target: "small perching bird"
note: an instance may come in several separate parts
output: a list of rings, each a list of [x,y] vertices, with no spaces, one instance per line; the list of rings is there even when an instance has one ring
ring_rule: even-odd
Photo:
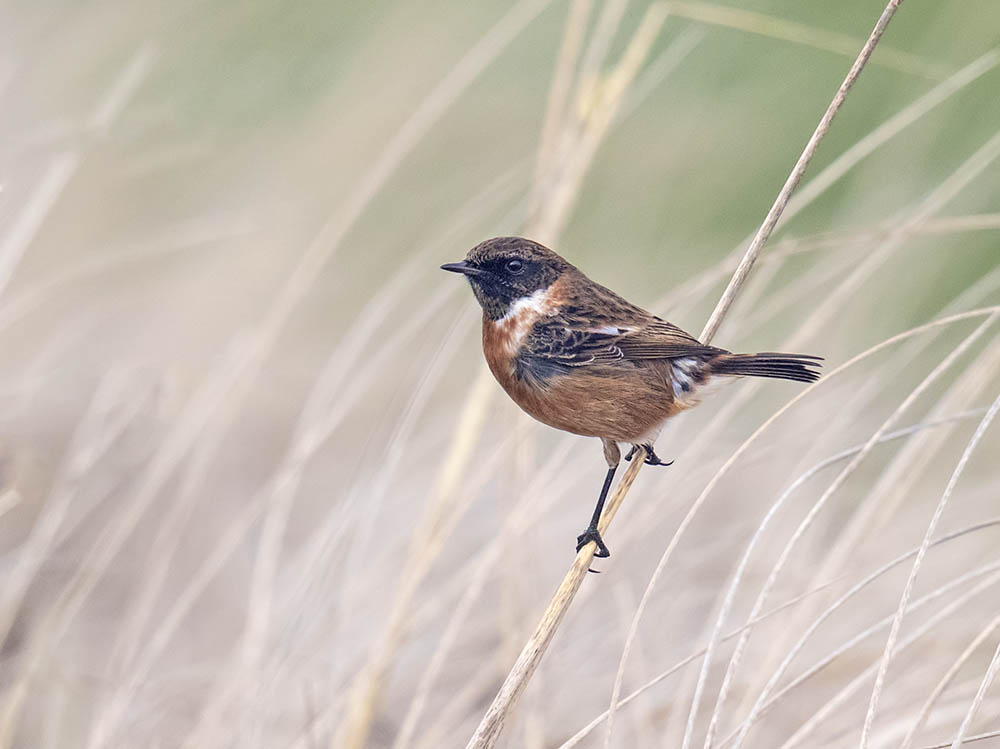
[[[590,541],[596,543],[595,557],[611,556],[597,528],[603,507],[621,457],[619,443],[632,444],[627,460],[641,448],[649,465],[664,465],[652,448],[668,418],[699,403],[706,384],[721,377],[756,376],[811,382],[817,380],[820,357],[778,353],[735,354],[703,343],[679,328],[634,305],[590,279],[562,257],[537,242],[517,237],[499,237],[482,242],[470,251],[463,262],[444,264],[442,269],[466,275],[483,311],[483,350],[490,370],[509,396],[528,414],[547,425],[581,435],[602,438],[608,470],[590,525],[577,538],[577,551]]]

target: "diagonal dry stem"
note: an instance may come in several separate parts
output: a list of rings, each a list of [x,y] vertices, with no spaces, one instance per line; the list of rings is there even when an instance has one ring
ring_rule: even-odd
[[[724,318],[748,276],[763,246],[769,237],[803,175],[819,144],[828,131],[834,118],[875,49],[902,0],[890,0],[862,49],[809,140],[758,231],[752,240],[723,295],[701,333],[701,340],[706,343],[713,339]]]
[[[495,745],[507,716],[512,711],[541,659],[581,584],[593,558],[595,544],[591,543],[581,549],[543,614],[540,622],[524,647],[469,743],[467,749],[486,749]],[[890,0],[861,51],[799,158],[743,258],[723,296],[702,333],[702,340],[707,342],[711,340],[746,280],[755,261],[774,228],[821,140],[828,130],[833,119],[870,57],[902,0]],[[629,466],[609,500],[598,527],[604,532],[617,512],[644,463],[638,459]],[[616,705],[621,687],[621,672],[618,674],[612,706]]]
[[[856,38],[758,12],[711,3],[688,0],[671,0],[670,9],[673,14],[699,22],[799,44],[849,57],[853,55],[858,43]],[[946,73],[944,66],[903,51],[886,46],[881,49],[880,58],[876,64],[902,72],[933,80],[943,78]]]

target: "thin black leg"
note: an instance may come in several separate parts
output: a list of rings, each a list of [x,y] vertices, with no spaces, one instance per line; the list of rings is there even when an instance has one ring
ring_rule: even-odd
[[[599,532],[598,525],[604,507],[605,501],[617,469],[617,464],[609,468],[590,523],[585,531],[577,537],[577,552],[592,541],[596,543],[597,549],[594,556],[601,558],[609,557],[610,553]]]

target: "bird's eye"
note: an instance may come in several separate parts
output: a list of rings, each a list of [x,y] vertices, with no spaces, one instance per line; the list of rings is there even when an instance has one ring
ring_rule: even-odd
[[[506,262],[505,267],[506,271],[512,274],[519,274],[524,270],[524,265],[522,261],[518,259],[511,259]]]

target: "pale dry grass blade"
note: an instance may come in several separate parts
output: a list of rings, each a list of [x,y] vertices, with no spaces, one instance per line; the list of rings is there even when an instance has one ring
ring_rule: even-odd
[[[764,245],[769,238],[820,143],[828,131],[834,118],[875,49],[902,0],[890,0],[870,35],[795,164],[763,222],[751,242],[724,292],[699,336],[699,340],[708,343],[713,339],[734,301],[737,294],[746,281],[754,264]]]
[[[725,599],[717,618],[708,648],[709,656],[705,660],[700,678],[703,684],[710,664],[710,657],[717,643],[721,641],[721,631],[747,569],[752,554],[774,516],[791,496],[813,476],[824,468],[842,460],[858,456],[870,449],[868,443],[864,443],[818,463],[792,481],[765,514],[746,547],[727,590]],[[713,744],[729,691],[734,681],[752,630],[748,626],[743,631],[730,659],[710,718],[705,741],[706,748]],[[931,420],[914,427],[886,433],[878,437],[876,445],[924,431],[926,427],[933,427],[955,423],[979,412],[971,412],[948,418]],[[777,579],[777,575],[794,541],[807,526],[804,520],[776,563],[748,618],[753,619],[764,606],[769,590]],[[762,691],[760,701],[774,686],[783,671],[780,667]],[[830,607],[817,622],[821,622],[836,609],[837,605]],[[810,628],[799,642],[804,643],[819,623]],[[842,597],[841,602],[845,602],[849,596]],[[870,577],[864,584],[875,579]]]
[[[50,275],[37,284],[25,289],[5,302],[0,309],[0,332],[4,331],[52,298],[58,292],[86,279],[113,272],[127,266],[138,266],[153,260],[189,251],[223,241],[248,236],[256,228],[251,222],[236,220],[218,220],[181,227],[160,239],[144,242],[142,247],[123,250],[116,250],[96,259],[87,259],[80,263]]]
[[[589,41],[583,53],[578,72],[579,86],[578,91],[582,94],[592,89],[606,63],[608,54],[615,36],[619,29],[623,15],[628,4],[628,0],[610,0],[603,4]]]
[[[916,735],[924,725],[934,706],[962,667],[1000,625],[1000,616],[997,616],[981,629],[951,665],[935,686],[923,704],[916,718],[912,723],[901,744],[899,749],[911,749]]]
[[[588,110],[580,140],[566,160],[553,165],[560,170],[559,178],[543,195],[543,205],[529,224],[532,234],[550,242],[562,229],[584,176],[589,168],[598,147],[614,121],[625,95],[647,55],[666,17],[662,4],[658,3],[649,7],[618,64],[601,90],[601,95]],[[526,687],[567,608],[579,587],[593,557],[593,545],[588,545],[577,554],[572,570],[565,578],[535,634],[530,638],[469,743],[469,747],[492,747],[498,738],[507,714],[517,702]],[[602,45],[609,43],[620,12],[610,3],[598,24],[599,28],[584,58],[581,81],[585,81],[587,67],[603,59]],[[624,493],[634,480],[640,461],[636,461],[625,473],[602,518],[605,527],[616,511],[613,497]]]
[[[489,574],[501,555],[503,547],[498,543],[492,545],[477,563],[471,579],[464,593],[455,607],[454,614],[450,619],[431,658],[423,669],[410,706],[401,722],[399,731],[393,743],[393,749],[408,749],[412,742],[417,725],[425,708],[435,681],[441,672],[449,652],[460,634],[473,605],[481,593]]]
[[[150,558],[155,560],[146,577],[147,583],[139,600],[132,610],[129,622],[124,627],[117,650],[122,661],[128,663],[132,661],[143,636],[142,631],[160,588],[157,582],[164,579],[172,559],[175,545],[198,497],[193,484],[199,479],[189,478],[179,497],[179,501],[163,519],[160,532],[151,545]],[[448,297],[440,296],[429,300],[397,327],[386,348],[379,350],[357,370],[359,378],[369,377],[385,364],[386,354],[397,340],[402,340],[417,331]],[[337,404],[338,408],[324,414],[322,423],[313,425],[317,430],[304,433],[293,451],[296,458],[307,459],[322,443],[323,438],[338,425],[346,410],[362,392],[358,390],[352,392],[341,392],[342,398]],[[335,351],[349,358],[349,347],[339,348]],[[192,477],[198,475],[196,470],[188,473]],[[206,446],[203,442],[202,447],[209,453]]]
[[[195,412],[197,420],[205,420],[222,405],[228,406],[230,415],[244,393],[248,382],[259,368],[284,323],[346,233],[401,162],[446,110],[534,17],[546,7],[550,0],[521,0],[486,34],[421,103],[389,142],[373,166],[339,211],[322,227],[276,295],[275,300],[262,322],[249,340],[244,342],[232,365],[216,375],[217,384],[210,388],[216,395]],[[155,464],[142,495],[147,499],[137,503],[119,524],[115,539],[123,539],[179,459],[182,451],[162,451],[160,465]],[[186,425],[181,418],[178,429],[179,447],[200,431],[199,424]],[[121,540],[98,545],[105,561],[114,554]],[[82,588],[74,600],[81,602],[88,592]]]
[[[9,512],[14,509],[23,502],[23,498],[17,490],[4,487],[0,492],[0,519]]]
[[[477,470],[470,477],[464,467],[461,486],[462,496],[453,500],[446,512],[442,512],[433,528],[414,535],[427,541],[424,548],[414,547],[406,562],[417,567],[412,573],[405,569],[390,615],[404,616],[404,620],[400,622],[389,620],[395,626],[391,633],[387,628],[382,635],[391,635],[393,639],[387,641],[386,656],[379,650],[374,650],[362,660],[360,668],[382,668],[387,670],[392,664],[392,655],[398,652],[411,624],[409,612],[397,615],[397,607],[402,610],[402,603],[409,603],[411,612],[415,606],[417,589],[425,577],[430,566],[439,556],[446,541],[483,486],[497,471],[511,444],[502,444],[500,448],[477,466]],[[336,726],[334,719],[339,716],[335,705],[319,714],[316,722],[320,727]],[[502,544],[494,543],[480,558],[502,551]],[[305,749],[304,736],[292,744],[293,749]],[[198,747],[200,743],[192,739],[187,742],[187,746]],[[425,522],[429,519],[425,514],[420,521]],[[439,504],[431,509],[441,509]],[[354,708],[348,703],[347,710]]]
[[[628,658],[630,640],[637,628],[656,586],[684,533],[715,487],[739,459],[773,423],[818,388],[826,385],[840,374],[878,352],[920,333],[945,325],[980,316],[990,316],[996,313],[1000,307],[990,307],[955,315],[905,331],[881,342],[857,355],[825,375],[821,380],[806,387],[756,429],[732,454],[722,466],[718,469],[692,504],[673,535],[651,576],[634,618],[630,638],[626,640],[619,663],[614,696],[617,703],[624,671],[624,665]],[[613,717],[613,708],[609,717]]]
[[[971,456],[1000,408],[999,395],[983,418],[962,454],[928,524],[923,544],[913,564],[905,585],[880,662],[861,734],[861,749],[867,747],[886,676],[907,603],[911,595],[929,543],[960,478]],[[960,745],[962,734],[966,731],[995,670],[996,658],[994,658],[980,691],[964,721],[954,744],[955,748]],[[981,324],[976,332],[983,331],[997,318],[993,315]]]
[[[918,605],[924,605],[963,583],[992,572],[968,591],[946,605],[923,622],[907,637],[897,642],[894,655],[906,651],[941,623],[956,615],[970,601],[975,600],[985,591],[1000,581],[1000,575],[996,571],[1000,563],[994,562],[970,571],[923,596],[912,601],[908,610],[912,611]],[[829,699],[800,726],[793,735],[780,745],[780,749],[793,749],[809,737],[828,716],[838,709],[870,679],[875,676],[879,663],[875,661]],[[771,705],[799,687],[803,681],[831,663],[843,652],[877,631],[891,625],[893,616],[889,615],[866,630],[809,669],[772,698]]]
[[[233,534],[227,534],[228,542],[215,548],[177,597],[169,615],[158,622],[156,629],[151,635],[143,633],[143,627],[149,617],[170,567],[183,527],[194,510],[199,495],[194,491],[204,469],[214,456],[220,434],[209,444],[204,441],[197,460],[191,465],[177,502],[163,519],[159,532],[153,542],[150,555],[152,562],[143,593],[131,611],[115,649],[116,656],[129,668],[129,676],[117,678],[117,685],[107,707],[93,722],[90,744],[98,747],[112,732],[131,696],[135,694],[200,593],[211,580],[240,539],[257,519],[267,495],[254,499],[248,512],[232,523]],[[438,299],[432,298],[396,329],[395,335],[402,339],[411,334],[439,307],[446,297],[442,295]],[[342,391],[338,408],[326,414],[325,431],[310,435],[321,437],[336,427],[343,413],[357,394]],[[356,373],[363,378],[383,365],[384,355],[391,350],[391,345],[372,356]],[[322,442],[322,438],[303,444],[300,439],[291,453],[297,459],[307,460]],[[294,481],[287,472],[274,479],[278,485],[287,489]],[[349,361],[348,346],[338,347],[337,352],[346,355],[341,361]],[[140,643],[143,647],[140,657],[135,659]]]
[[[925,434],[905,445],[880,474],[868,495],[873,500],[860,503],[821,562],[820,572],[828,574],[833,570],[841,569],[862,542],[887,527],[917,487],[933,457],[946,443],[953,430],[943,430],[935,434]],[[977,366],[966,367],[933,405],[931,415],[945,414],[967,407],[991,384],[993,374],[1000,365],[1000,340],[992,340],[977,357]],[[948,308],[960,308],[965,306],[963,299],[957,299]],[[915,354],[923,350],[915,347]],[[913,356],[903,357],[912,361]],[[966,293],[962,297],[974,296]],[[1000,282],[999,272],[996,281]]]
[[[506,665],[501,658],[491,653],[484,660],[482,672],[474,678],[470,679],[451,695],[448,703],[438,716],[436,720],[427,727],[416,749],[437,749],[448,744],[455,736],[468,731],[468,716],[475,711],[481,704],[483,694],[495,680],[491,674],[501,671]],[[490,678],[486,678],[485,674],[490,674]]]
[[[817,574],[820,579],[826,579],[837,572],[856,546],[862,532],[866,533],[876,525],[871,516],[875,513],[864,510],[867,506],[880,507],[885,503],[888,511],[900,501],[919,474],[911,459],[925,442],[941,440],[948,430],[936,430],[933,436],[921,435],[907,442],[886,470],[880,476],[867,497],[878,497],[878,503],[862,502],[828,553]],[[950,413],[965,406],[981,387],[993,369],[995,357],[998,353],[996,344],[992,344],[979,355],[980,366],[965,369],[949,390],[955,397],[945,394],[930,415]],[[998,271],[984,277],[968,288],[946,306],[944,312],[961,310],[980,302],[986,293],[1000,281],[1000,268]],[[899,373],[916,361],[916,356],[931,342],[915,339],[908,344],[908,351],[904,351],[895,368]],[[874,396],[863,395],[866,389],[874,392],[880,383],[872,382],[862,388],[856,397],[874,403]],[[789,631],[796,631],[802,622],[792,622]],[[893,375],[886,372],[887,377],[891,382]],[[895,478],[895,483],[889,483],[889,477]],[[908,465],[908,470],[901,469],[902,465]],[[888,497],[880,493],[890,491]]]
[[[252,576],[247,620],[241,644],[243,668],[251,672],[264,653],[269,635],[269,621],[272,615],[274,589],[288,520],[305,466],[305,460],[315,451],[308,446],[325,442],[331,430],[324,427],[312,440],[305,440],[293,449],[291,462],[275,475],[275,485],[258,542],[257,558]],[[455,320],[430,359],[430,363],[419,380],[382,447],[381,470],[374,485],[368,488],[366,517],[374,518],[389,486],[394,478],[406,444],[411,440],[418,419],[452,359],[470,321],[460,317]],[[354,527],[351,537],[344,542],[345,555],[349,558],[364,559],[368,550],[364,548],[369,539],[370,525],[363,522]],[[341,366],[352,372],[350,365],[339,359]],[[348,568],[344,572],[348,576],[358,571]]]
[[[876,250],[868,255],[834,291],[821,297],[821,301],[793,335],[780,346],[784,349],[793,350],[802,346],[835,315],[868,278],[900,247],[906,234],[920,226],[946,204],[985,169],[997,156],[997,138],[991,138],[913,209],[904,212],[905,220],[896,219],[889,224],[891,230]],[[849,150],[804,188],[804,192],[815,186],[807,197],[809,201],[814,200],[848,169],[913,121],[936,97],[932,94],[958,90],[948,88],[949,84],[964,85],[993,67],[998,62],[987,56],[967,67],[964,72],[968,77],[957,75],[885,123],[864,140],[863,147]],[[726,424],[744,408],[759,389],[759,383],[751,382],[725,404],[713,424]],[[695,453],[701,452],[715,437],[715,431],[710,428],[699,434],[686,450]],[[809,203],[792,198],[782,218],[787,218]]]
[[[706,37],[706,33],[703,29],[689,28],[683,31],[656,57],[644,69],[636,78],[615,118],[615,122],[623,120],[630,116],[637,108],[641,106],[656,89]]]
[[[43,176],[29,198],[27,203],[0,242],[0,297],[5,290],[22,258],[85,157],[86,151],[82,149],[63,151],[51,158]],[[99,101],[87,121],[86,132],[92,138],[101,138],[106,134],[148,74],[156,58],[156,46],[148,42],[137,50]]]
[[[112,524],[94,547],[92,560],[69,586],[56,610],[61,610],[62,624],[54,629],[56,640],[60,637],[144,512],[189,448],[206,427],[212,415],[221,407],[227,406],[231,415],[248,383],[268,352],[280,328],[348,229],[404,157],[448,107],[533,17],[544,8],[549,0],[525,0],[513,8],[452,71],[404,124],[340,212],[323,227],[279,292],[266,317],[251,339],[240,341],[233,351],[229,361],[207,379],[203,388],[193,397],[185,414],[181,414],[136,492],[136,501]],[[25,693],[26,681],[40,662],[31,659],[31,665],[9,697],[3,719],[4,731],[10,732]]]
[[[814,202],[853,168],[908,127],[1000,64],[1000,51],[992,50],[963,68],[918,98],[863,137],[835,159],[812,179],[807,181],[788,203],[778,223],[781,227]],[[737,268],[743,245],[753,240],[751,235],[733,250],[722,264],[707,270],[671,291],[669,295],[658,302],[656,308],[666,307],[671,299],[686,300],[705,293],[722,277],[730,274]]]
[[[860,466],[883,435],[895,424],[899,417],[915,404],[922,395],[971,347],[993,322],[997,313],[994,312],[943,359],[906,397],[865,443],[862,449],[838,474],[813,505],[784,546],[778,560],[774,565],[754,604],[754,611],[765,605],[767,597],[776,584],[778,577],[786,565],[794,548],[835,493]],[[743,730],[736,739],[736,749],[741,746],[754,719],[756,710],[760,709],[781,673],[780,667],[758,697]],[[728,668],[734,675],[739,664],[738,655],[743,653],[744,642],[738,645]]]
[[[823,322],[831,317],[874,271],[901,245],[907,231],[927,220],[953,199],[974,180],[982,174],[1000,155],[1000,130],[966,160],[911,211],[907,211],[905,216],[891,236],[857,268],[848,280],[822,301],[787,344],[794,347],[814,336]]]
[[[710,341],[747,276],[761,248],[773,229],[817,146],[881,37],[901,0],[890,0],[869,38],[830,105],[766,218],[702,334],[702,341]],[[583,565],[578,564],[581,557],[592,557],[594,544],[589,544],[580,553],[542,618],[542,622],[526,646],[469,744],[470,749],[493,746],[498,738],[505,715],[520,695],[579,586],[590,559]],[[641,462],[637,460],[627,470],[620,484],[609,500],[605,513],[609,523],[641,467]],[[620,693],[624,661],[623,657],[616,680],[616,686],[611,704],[612,710]],[[609,715],[607,740],[610,744],[612,722]]]
[[[592,5],[591,0],[571,0],[566,23],[547,102],[536,160],[532,203],[537,206],[542,204],[544,184],[553,171],[551,161],[555,151],[560,133],[566,128],[565,118],[573,113],[567,113],[569,97],[572,90],[576,65],[585,36]]]
[[[835,315],[868,277],[890,257],[902,244],[904,233],[911,227],[919,226],[950,201],[974,179],[980,175],[1000,154],[1000,132],[991,138],[963,163],[913,209],[905,212],[905,219],[898,223],[889,238],[858,264],[844,281],[824,297],[793,335],[781,345],[782,349],[795,350],[814,336],[824,323]],[[717,419],[725,423],[744,406],[759,388],[758,384],[751,382],[724,406]],[[711,430],[706,430],[694,442],[699,447],[711,437]],[[792,619],[789,631],[796,631],[801,621]],[[778,654],[772,653],[767,663],[773,663]],[[826,576],[830,575],[829,568],[825,568]],[[804,610],[799,616],[806,615]]]
[[[517,702],[567,611],[592,562],[594,550],[593,544],[589,544],[579,551],[570,570],[566,575],[550,601],[535,631],[524,646],[515,663],[482,720],[469,744],[469,749],[493,746],[498,739],[508,713]],[[642,462],[636,458],[629,466],[608,502],[599,527],[602,533],[606,529],[636,477]]]
[[[552,490],[554,484],[558,486],[557,479],[559,471],[564,468],[565,460],[570,453],[570,446],[566,444],[550,456],[546,464],[540,467],[518,501],[505,519],[504,529],[493,537],[488,545],[470,562],[478,570],[485,564],[488,572],[490,566],[485,560],[489,559],[494,565],[506,547],[507,538],[521,535],[539,519],[561,495],[558,489]],[[432,682],[437,677],[432,668],[421,682],[423,690],[418,692],[407,714],[424,708],[416,702],[422,691],[429,690]],[[433,658],[442,660],[453,643],[452,639],[443,634]],[[446,633],[456,630],[463,615],[460,605],[453,613],[446,626]],[[477,595],[481,583],[476,573],[461,597]],[[482,669],[480,673],[481,688],[485,689],[494,678],[489,669]],[[474,489],[478,482],[473,482]],[[419,745],[426,745],[426,740]]]
[[[140,518],[203,429],[214,406],[222,397],[234,365],[240,358],[238,351],[230,350],[214,377],[209,377],[187,402],[139,481],[133,495],[133,502],[107,524],[86,556],[84,562],[59,594],[43,628],[48,640],[26,658],[20,674],[9,694],[0,719],[0,736],[12,736],[30,682],[46,660],[51,647],[65,636],[72,622],[108,568],[121,546],[127,541]]]
[[[403,634],[413,599],[433,556],[426,552],[432,535],[441,521],[447,514],[468,463],[472,457],[479,433],[486,417],[487,409],[494,395],[494,384],[488,376],[479,375],[475,381],[467,398],[428,507],[414,536],[410,557],[412,562],[405,567],[393,607],[382,632],[371,649],[372,659],[362,668],[352,688],[347,718],[343,721],[338,744],[346,747],[363,746],[373,716],[380,686],[390,665],[390,658]]]
[[[791,42],[849,57],[854,55],[860,40],[852,37],[809,26],[771,15],[709,3],[690,0],[671,0],[670,7],[672,13],[692,20]],[[887,46],[880,51],[880,57],[876,64],[906,73],[934,80],[942,78],[948,73],[944,66]]]
[[[222,741],[227,730],[223,726],[222,715],[227,704],[238,690],[245,693],[243,698],[252,703],[262,697],[243,687],[252,682],[253,674],[263,671],[261,663],[267,650],[274,605],[273,598],[282,547],[282,539],[292,499],[301,479],[302,466],[295,464],[292,474],[283,473],[275,476],[275,486],[268,499],[269,512],[265,516],[258,542],[258,556],[251,580],[251,598],[241,641],[229,666],[230,676],[219,680],[228,686],[203,712],[201,726],[188,737],[186,745],[213,745]],[[459,318],[432,358],[386,444],[382,478],[367,497],[370,506],[377,506],[385,492],[385,483],[393,477],[402,443],[408,442],[416,417],[420,414],[457,346],[459,339],[458,333],[464,322]],[[352,550],[352,538],[343,544],[346,557],[364,556],[364,550]],[[356,533],[364,536],[363,523],[352,525]],[[352,610],[349,601],[340,606],[340,610]],[[343,511],[343,506],[334,508],[332,512]],[[248,720],[254,720],[251,711]]]
[[[862,444],[836,454],[816,464],[793,481],[772,506],[756,531],[735,575],[727,596],[737,587],[753,545],[774,514],[791,495],[811,478],[826,468],[856,455],[865,448]],[[884,565],[855,585],[824,613],[822,618],[810,629],[818,628],[819,624],[862,589],[908,559],[915,556],[919,549],[914,549]],[[976,410],[947,418],[924,422],[883,435],[878,442],[883,443],[912,436],[925,430],[981,415],[984,410]],[[724,642],[748,632],[758,623],[764,621],[791,605],[787,603],[763,613],[752,613],[746,624],[719,637],[719,642]],[[681,667],[704,655],[709,651],[706,647],[645,684],[641,688],[619,701],[617,708],[627,705],[635,696],[658,683]],[[947,535],[935,541],[935,545],[944,543],[972,532],[996,526],[1000,519],[977,524]],[[569,749],[607,718],[610,711],[606,711],[575,735],[571,741],[561,745],[559,749]],[[828,588],[832,582],[804,593],[801,597],[809,596]],[[808,633],[801,639],[802,644],[808,637]],[[731,741],[735,734],[725,741]],[[801,598],[792,599],[797,603]]]
[[[920,546],[898,556],[855,584],[829,606],[813,621],[787,653],[769,680],[750,714],[721,742],[721,746],[729,746],[745,733],[783,697],[831,663],[837,656],[891,623],[891,616],[887,616],[840,646],[837,651],[819,662],[776,693],[773,697],[771,695],[781,678],[820,627],[860,592],[883,575],[917,556]],[[932,545],[937,545],[985,528],[996,527],[997,519],[977,524],[937,539]],[[921,599],[921,605],[933,600],[951,588],[942,589],[931,598]],[[987,570],[995,569],[995,565],[990,565]]]
[[[563,231],[581,188],[582,183],[593,162],[593,158],[619,113],[626,94],[645,60],[667,16],[664,3],[656,2],[648,8],[616,67],[601,79],[590,79],[584,71],[580,74],[581,96],[587,98],[582,121],[574,127],[567,126],[560,145],[560,158],[552,164],[553,173],[545,182],[540,198],[542,202],[537,212],[528,222],[528,233],[551,245]]]
[[[58,470],[49,496],[26,541],[18,548],[15,564],[6,580],[0,604],[0,644],[7,639],[12,625],[21,608],[27,590],[57,542],[67,516],[78,498],[81,483],[112,448],[137,415],[148,403],[149,393],[141,391],[123,368],[114,366],[98,384],[91,401],[76,427],[64,460]]]
[[[706,649],[702,648],[683,659],[670,668],[654,677],[620,700],[617,705],[617,709],[627,706],[647,691],[686,666],[704,656]],[[756,620],[743,626],[750,626],[766,620],[790,607],[795,605],[809,596],[825,590],[836,581],[831,581],[805,593],[799,595],[767,612]],[[567,749],[576,746],[608,718],[609,710],[605,710],[556,749]],[[723,639],[728,640],[737,636],[743,630],[741,628],[728,632]]]
[[[1000,730],[997,730],[979,734],[965,738],[963,744],[969,744],[976,742],[990,739],[1000,737]],[[949,749],[953,745],[949,742],[946,742],[924,747],[921,749]]]

